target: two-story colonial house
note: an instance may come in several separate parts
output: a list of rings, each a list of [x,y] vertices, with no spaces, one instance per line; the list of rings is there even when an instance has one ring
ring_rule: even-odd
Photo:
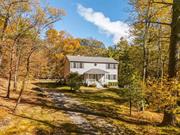
[[[117,83],[118,75],[118,62],[112,58],[104,57],[95,57],[77,56],[66,56],[67,59],[65,63],[65,76],[72,72],[77,72],[81,75],[83,75],[84,81],[87,85],[91,85],[91,84],[95,83],[97,87],[100,87],[106,84],[106,85],[113,82],[116,83]]]

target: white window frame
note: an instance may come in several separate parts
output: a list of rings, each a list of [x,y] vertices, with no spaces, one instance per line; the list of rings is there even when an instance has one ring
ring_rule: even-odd
[[[111,80],[117,80],[117,75],[115,74],[108,74],[106,77],[106,79]]]
[[[80,69],[84,68],[84,63],[80,62],[70,62],[70,67],[73,68]]]
[[[106,65],[106,69],[117,69],[117,64],[109,63],[107,64]]]

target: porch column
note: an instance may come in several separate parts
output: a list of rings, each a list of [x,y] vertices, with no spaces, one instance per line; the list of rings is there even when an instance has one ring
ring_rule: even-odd
[[[88,87],[89,85],[89,74],[87,74],[87,81],[86,79],[87,82]]]

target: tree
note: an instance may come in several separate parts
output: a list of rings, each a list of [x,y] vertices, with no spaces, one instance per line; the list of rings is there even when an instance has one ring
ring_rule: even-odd
[[[168,62],[167,64],[168,56],[168,45],[169,41],[168,37],[170,36],[170,26],[169,28],[171,21],[171,7],[169,4],[166,6],[162,4],[156,3],[162,1],[160,0],[156,1],[152,0],[145,0],[147,1],[141,0],[130,0],[134,8],[136,14],[134,19],[135,21],[133,25],[134,30],[133,28],[132,34],[134,35],[134,40],[133,45],[140,46],[143,53],[143,63],[140,65],[143,65],[142,71],[142,79],[145,81],[149,77],[155,77],[159,78],[160,77],[156,74],[159,74],[160,69],[162,71],[163,69],[163,75],[167,74],[167,70]],[[162,64],[164,68],[159,68]],[[161,31],[158,30],[161,29]],[[161,61],[160,59],[161,56]]]
[[[180,45],[180,35],[179,37],[180,31],[180,1],[178,0],[173,0],[173,5],[172,7],[173,11],[172,16],[171,33],[170,43],[169,50],[169,60],[168,75],[171,81],[172,78],[177,78],[177,69],[176,71],[177,63],[177,55],[178,45]],[[164,125],[176,125],[176,114],[174,112],[174,106],[170,104],[169,106],[168,104],[164,110],[164,117],[162,123]],[[174,94],[174,90],[177,90],[174,88],[169,89],[172,91],[171,96],[172,94],[175,99],[177,97],[177,94]],[[177,98],[176,100],[175,100],[177,105]]]
[[[114,46],[109,46],[107,49],[107,56],[111,58],[117,59],[118,61],[119,57],[119,50],[118,50],[116,45]]]
[[[83,46],[89,47],[88,46],[90,47],[99,48],[105,48],[105,47],[104,43],[95,39],[91,38],[87,39],[78,39],[80,40],[80,44]]]
[[[48,59],[49,63],[49,65],[47,66],[51,67],[50,75],[49,76],[54,79],[60,79],[64,77],[64,69],[65,55],[70,54],[72,54],[80,47],[79,40],[74,38],[70,35],[67,33],[63,31],[58,32],[57,30],[53,29],[49,29],[46,33],[46,46],[48,49],[49,50],[47,54]]]
[[[71,88],[71,90],[79,90],[82,83],[82,76],[77,73],[70,73],[67,78],[67,83]]]
[[[17,50],[21,50],[22,52],[21,48],[23,48],[23,50],[27,50],[22,47],[18,46],[21,45],[16,43],[21,43],[20,41],[26,37],[30,36],[30,33],[34,33],[35,32],[39,34],[43,29],[55,22],[61,19],[61,18],[64,14],[65,13],[61,10],[50,7],[46,7],[47,9],[48,10],[43,10],[43,8],[41,8],[40,3],[32,2],[32,3],[28,1],[24,1],[24,4],[20,3],[18,6],[12,7],[13,12],[12,13],[13,20],[11,21],[10,19],[9,24],[10,22],[9,27],[6,28],[7,33],[9,33],[8,38],[3,38],[11,41],[9,47],[10,45],[9,52],[9,75],[8,80],[9,78],[8,85],[7,93],[6,97],[9,98],[10,95],[11,81],[14,71],[14,76],[15,80],[14,85],[14,89],[16,89],[18,77],[18,72],[20,60],[20,52]],[[14,70],[14,65],[15,67],[15,73]],[[39,7],[37,6],[39,3]],[[17,58],[15,57],[13,56],[17,56]],[[20,8],[21,10],[18,9]],[[15,65],[13,64],[16,63]]]
[[[28,54],[26,61],[26,69],[23,81],[22,82],[21,90],[20,91],[16,104],[14,108],[14,111],[16,111],[16,109],[19,104],[21,100],[22,94],[25,88],[26,82],[28,79],[30,71],[30,59],[33,53],[37,48],[35,47],[33,48],[31,48],[30,52]]]
[[[122,39],[119,45],[119,68],[118,72],[119,78],[118,80],[119,86],[124,88],[123,90],[123,94],[124,98],[128,100],[129,104],[130,112],[130,116],[132,112],[132,106],[138,105],[139,104],[140,106],[140,102],[144,101],[143,100],[141,83],[140,78],[136,69],[132,62],[133,62],[131,56],[130,57],[131,53],[132,46],[130,46],[124,41]]]
[[[119,53],[120,53],[119,58],[119,64],[118,77],[119,75],[118,80],[118,82],[120,87],[124,87],[128,86],[131,82],[132,75],[134,71],[134,68],[132,64],[131,65],[131,61],[129,55],[129,48],[127,44],[122,44],[120,51],[121,50]]]
[[[146,94],[148,100],[150,104],[148,105],[152,108],[155,109],[164,113],[164,117],[162,122],[161,125],[175,125],[176,123],[176,115],[178,107],[177,104],[177,98],[178,100],[177,93],[179,92],[178,83],[176,79],[172,79],[170,80],[167,78],[161,78],[163,79],[159,80],[154,79],[148,80]]]
[[[179,20],[180,14],[180,1],[176,0],[173,0],[173,5],[172,7],[173,11],[172,16],[171,33],[170,41],[169,52],[169,63],[168,74],[170,78],[178,77],[177,76],[177,72],[176,68],[177,64],[177,53],[178,47],[180,40],[180,35],[179,37],[180,31],[180,18]]]
[[[178,18],[179,18],[180,10],[180,5],[179,0],[150,0],[146,1],[140,0],[131,0],[131,1],[135,8],[137,14],[138,14],[137,18],[137,22],[135,24],[135,31],[136,38],[137,36],[136,41],[142,41],[140,40],[142,36],[141,32],[138,32],[143,28],[141,25],[146,23],[150,23],[148,32],[147,30],[148,35],[149,35],[147,40],[148,48],[148,76],[155,77],[159,79],[162,81],[162,79],[164,75],[168,75],[169,79],[166,80],[170,83],[172,79],[176,78],[177,80],[177,52],[179,49],[178,45],[179,43],[179,38],[178,36],[180,32],[180,22]],[[164,111],[164,117],[162,123],[162,125],[175,125],[176,121],[175,116],[176,115],[173,110],[175,110],[170,103],[169,105],[167,104],[163,111]],[[148,18],[144,20],[144,17],[146,9],[149,9],[149,13]],[[174,97],[175,100],[177,95],[174,95],[173,91],[175,90],[171,89],[173,90],[169,90],[171,96],[175,96]],[[157,45],[155,49],[155,47],[153,43],[155,41]],[[155,53],[154,50],[158,51],[158,53]],[[157,59],[157,62],[153,61]],[[164,82],[163,85],[167,85]],[[155,66],[155,62],[156,64],[158,66]],[[138,35],[141,35],[141,36],[138,37]],[[168,46],[169,44],[169,48],[168,50]],[[159,82],[159,80],[155,81]],[[171,109],[171,111],[168,110]],[[165,95],[160,95],[163,96]]]
[[[104,44],[100,41],[93,39],[78,39],[80,43],[81,47],[80,45],[80,48],[73,53],[75,55],[90,56],[106,56],[107,51]]]

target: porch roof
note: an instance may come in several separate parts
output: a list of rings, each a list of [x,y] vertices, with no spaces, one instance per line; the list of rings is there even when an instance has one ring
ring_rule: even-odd
[[[85,72],[84,74],[102,74],[109,73],[101,69],[97,69],[93,68],[95,69],[91,69]]]

